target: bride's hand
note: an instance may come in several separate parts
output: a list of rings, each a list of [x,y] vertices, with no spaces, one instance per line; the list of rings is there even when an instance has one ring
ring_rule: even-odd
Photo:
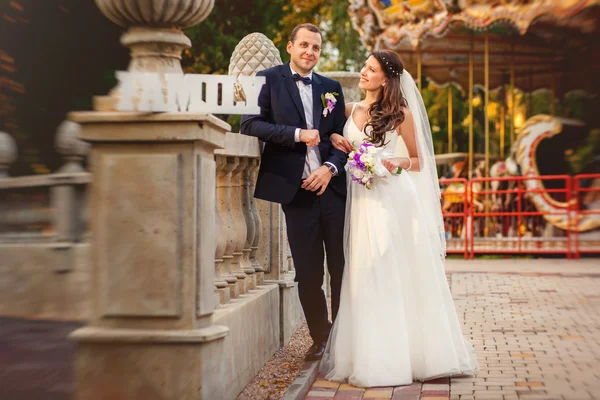
[[[396,173],[401,162],[401,158],[399,157],[394,157],[396,158],[391,158],[382,160],[382,164],[389,172],[393,174]]]
[[[334,133],[330,135],[330,139],[332,143],[333,146],[337,149],[346,153],[350,153],[352,151],[352,147],[348,140],[341,135],[336,133]]]

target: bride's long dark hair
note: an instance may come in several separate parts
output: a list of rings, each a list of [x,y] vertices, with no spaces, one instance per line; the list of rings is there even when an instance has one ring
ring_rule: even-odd
[[[372,104],[367,111],[367,120],[369,121],[365,126],[364,130],[368,137],[370,142],[379,147],[385,146],[386,132],[394,130],[403,122],[405,117],[403,109],[407,104],[401,90],[400,77],[404,70],[404,66],[399,56],[394,52],[387,50],[377,50],[372,52],[370,56],[373,56],[380,64],[387,80],[380,93],[379,99]],[[372,128],[367,130],[367,126]]]

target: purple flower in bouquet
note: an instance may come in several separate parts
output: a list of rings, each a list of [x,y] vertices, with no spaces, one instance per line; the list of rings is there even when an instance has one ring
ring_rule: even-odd
[[[371,189],[375,177],[384,177],[389,173],[382,164],[379,155],[382,149],[375,147],[372,143],[364,142],[357,148],[353,145],[353,151],[349,154],[346,168],[349,173],[351,178],[353,181],[365,186],[367,189]]]

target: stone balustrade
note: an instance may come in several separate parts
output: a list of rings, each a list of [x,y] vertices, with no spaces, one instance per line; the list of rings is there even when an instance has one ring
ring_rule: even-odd
[[[260,238],[257,234],[261,229],[262,224],[253,196],[253,189],[260,156],[259,145],[257,139],[233,133],[227,133],[225,139],[225,148],[215,152],[217,171],[216,198],[216,239],[217,243],[215,257],[216,285],[221,305],[233,298],[237,298],[240,294],[244,294],[262,284],[264,280],[264,272],[256,258],[256,252],[259,248]]]
[[[280,206],[255,199],[253,195],[257,173],[260,163],[260,145],[257,139],[230,132],[225,136],[225,147],[215,152],[216,171],[215,250],[215,286],[221,305],[265,284],[265,275],[269,282],[291,281],[293,268]],[[59,127],[57,138],[57,148],[65,158],[65,164],[58,172],[44,175],[0,178],[0,244],[88,243],[90,237],[89,226],[88,186],[91,181],[91,174],[82,168],[87,148],[75,136],[79,131],[78,125],[69,121]]]
[[[0,176],[0,315],[33,318],[53,318],[79,320],[87,318],[89,314],[88,292],[90,275],[88,256],[89,223],[88,190],[92,175],[84,169],[83,162],[89,147],[77,138],[79,126],[70,122],[64,122],[58,128],[56,138],[56,149],[64,158],[66,163],[56,172],[51,174],[19,177]],[[17,151],[14,141],[5,134],[0,134],[0,163],[6,172],[10,163],[16,161]]]
[[[253,195],[261,148],[257,139],[230,132],[231,126],[207,113],[155,113],[115,112],[120,89],[118,85],[106,96],[94,97],[94,111],[69,113],[69,122],[62,123],[57,136],[57,149],[67,161],[57,173],[37,177],[3,178],[15,156],[14,141],[4,133],[0,137],[0,315],[86,320],[88,324],[69,335],[77,343],[74,399],[97,400],[108,398],[148,399],[148,395],[163,399],[203,398],[217,400],[235,398],[266,362],[287,341],[304,320],[295,285],[283,213],[280,205],[253,199]],[[181,72],[180,52],[191,44],[180,29],[200,23],[212,9],[215,0],[131,0],[132,8],[116,0],[95,0],[105,16],[127,29],[120,42],[131,50],[130,72]],[[255,35],[235,51],[274,62],[280,62],[270,41]],[[247,75],[270,66],[243,58],[247,65],[238,64],[240,74]],[[41,257],[37,250],[47,251],[45,240],[50,241],[51,251],[58,250],[62,258]],[[83,169],[82,160],[90,150],[90,174]],[[34,240],[31,244],[5,242],[19,240],[19,235]],[[59,251],[73,247],[77,252]]]
[[[82,165],[90,146],[78,139],[79,125],[65,120],[58,128],[55,141],[57,151],[64,157],[65,163],[56,173],[41,175],[18,177],[10,177],[6,174],[0,175],[0,243],[77,243],[86,240],[88,229],[87,219],[88,211],[86,206],[87,186],[92,178]],[[0,162],[3,166],[2,170],[6,171],[11,163],[16,162],[17,150],[14,140],[4,133],[0,133]]]
[[[90,181],[90,174],[86,172],[76,173],[58,173],[36,176],[30,176],[0,179],[0,243],[50,243],[57,242],[61,243],[68,242],[73,243],[85,241],[88,233],[86,198],[87,193],[86,188]]]

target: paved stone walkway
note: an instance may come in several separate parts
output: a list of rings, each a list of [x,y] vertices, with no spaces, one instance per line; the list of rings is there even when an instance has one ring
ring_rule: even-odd
[[[475,346],[481,369],[475,377],[444,379],[394,388],[361,389],[324,380],[319,376],[305,400],[345,399],[442,400],[577,400],[600,399],[600,267],[592,268],[589,259],[584,265],[562,259],[560,263],[552,260],[546,263],[521,261],[522,265],[511,262],[480,261],[450,266],[448,270],[453,295],[463,326],[463,332]]]
[[[77,323],[46,321],[32,321],[20,319],[0,318],[0,400],[67,400],[71,399],[73,376],[73,368],[75,344],[67,340],[65,336],[82,325]]]
[[[317,379],[306,399],[311,400],[323,399],[466,400],[519,400],[550,399],[575,400],[600,399],[600,269],[598,260],[567,261],[563,260],[476,260],[459,263],[450,261],[447,266],[453,294],[466,335],[476,347],[482,371],[475,377],[443,379],[396,388],[359,389]],[[0,318],[0,400],[67,400],[71,398],[73,377],[74,344],[65,339],[67,334],[81,325],[76,323],[32,321]]]

